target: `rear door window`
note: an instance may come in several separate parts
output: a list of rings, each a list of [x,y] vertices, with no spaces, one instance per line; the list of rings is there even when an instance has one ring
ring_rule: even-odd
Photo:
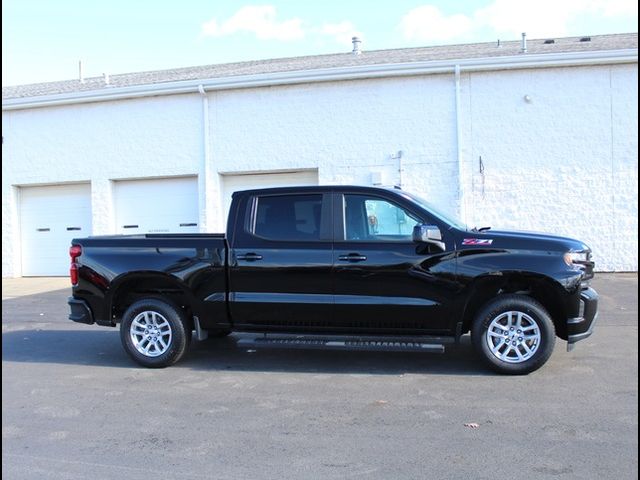
[[[257,207],[255,211],[253,234],[266,239],[281,241],[319,241],[322,209],[322,194],[261,196],[257,198]]]

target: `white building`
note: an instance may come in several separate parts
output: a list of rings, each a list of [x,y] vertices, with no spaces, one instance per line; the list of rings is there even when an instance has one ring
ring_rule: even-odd
[[[339,54],[188,68],[3,88],[2,237],[2,276],[66,275],[68,268],[68,248],[71,237],[112,233],[222,231],[231,192],[251,187],[296,184],[397,184],[424,197],[473,226],[545,231],[580,238],[593,248],[599,270],[636,271],[638,264],[638,83],[637,33],[529,41],[525,51],[520,41]]]

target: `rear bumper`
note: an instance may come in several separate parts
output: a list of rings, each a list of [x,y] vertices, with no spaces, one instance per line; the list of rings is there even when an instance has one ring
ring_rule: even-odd
[[[69,297],[68,302],[70,309],[69,319],[75,322],[87,324],[93,324],[94,320],[92,312],[90,308],[87,303],[83,300],[77,299],[73,297]]]
[[[593,332],[598,314],[598,295],[596,291],[590,287],[581,292],[580,299],[580,316],[568,319],[567,322],[567,351],[572,350],[576,342],[589,337]]]

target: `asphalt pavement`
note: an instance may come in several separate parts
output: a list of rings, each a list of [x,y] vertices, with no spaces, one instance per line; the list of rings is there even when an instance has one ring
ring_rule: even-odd
[[[633,479],[638,478],[638,274],[598,274],[593,284],[600,294],[600,314],[594,335],[578,344],[573,352],[566,352],[566,342],[558,341],[550,361],[540,370],[524,377],[501,376],[488,371],[474,354],[467,336],[460,345],[440,354],[247,349],[235,345],[239,336],[194,343],[185,360],[168,369],[150,370],[136,366],[122,350],[117,329],[77,324],[67,320],[69,287],[66,279],[3,279],[2,312],[2,479],[325,479]]]

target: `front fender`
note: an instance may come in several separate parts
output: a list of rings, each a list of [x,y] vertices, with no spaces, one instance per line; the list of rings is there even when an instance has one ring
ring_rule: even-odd
[[[464,299],[462,310],[464,331],[468,330],[475,311],[492,298],[502,293],[526,293],[541,302],[549,312],[556,324],[558,337],[566,338],[566,318],[570,317],[579,304],[580,286],[582,272],[570,269],[556,251],[551,254],[544,252],[480,251],[466,250],[459,256],[458,267],[458,278],[462,286],[462,295]]]

